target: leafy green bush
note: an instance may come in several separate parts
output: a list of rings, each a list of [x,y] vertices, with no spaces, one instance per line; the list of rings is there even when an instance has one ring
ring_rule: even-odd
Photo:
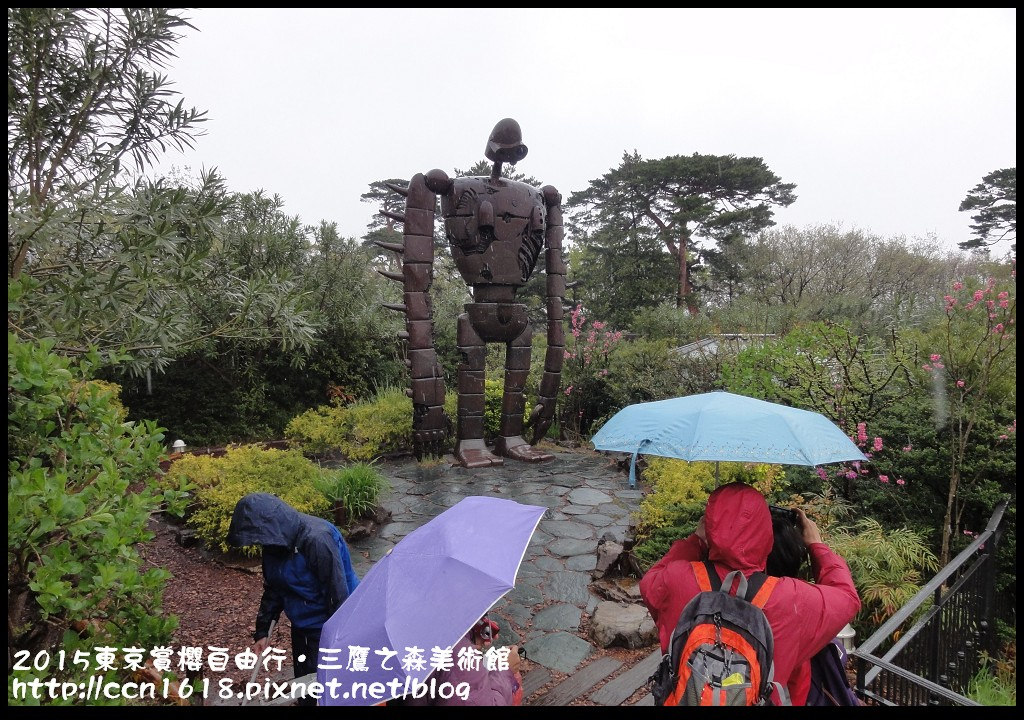
[[[344,407],[337,405],[320,406],[293,418],[286,427],[286,438],[305,453],[316,454],[338,451],[350,461],[369,461],[385,453],[411,449],[412,417],[413,409],[411,400],[402,388],[388,388],[379,392],[372,401],[358,402]],[[457,398],[455,392],[447,392],[445,406],[450,418],[454,417]]]
[[[866,637],[917,594],[924,580],[924,572],[935,572],[939,566],[936,556],[929,548],[926,536],[906,528],[886,529],[874,518],[862,518],[851,527],[821,528],[826,541],[835,552],[846,560],[861,598],[862,607],[852,624],[859,635]]]
[[[314,484],[332,506],[339,505],[343,508],[347,519],[351,521],[365,516],[375,508],[382,494],[391,487],[387,479],[372,463],[358,462],[337,470],[325,470]]]
[[[638,532],[638,541],[631,551],[640,568],[645,572],[655,563],[663,557],[675,541],[686,538],[693,533],[705,509],[706,501],[686,503],[670,503],[659,508],[661,525],[644,527],[641,538]]]
[[[643,499],[637,513],[637,537],[641,538],[653,529],[667,525],[677,517],[676,506],[704,505],[710,493],[719,485],[742,481],[752,485],[766,496],[779,493],[782,487],[783,472],[781,467],[777,465],[726,462],[718,464],[718,477],[716,481],[716,462],[691,462],[670,458],[652,456],[647,458],[647,466],[643,472],[643,478],[653,486],[653,491]]]
[[[94,353],[75,363],[52,353],[52,342],[23,343],[8,333],[8,373],[9,401],[8,432],[9,462],[8,509],[8,606],[9,650],[15,660],[21,652],[34,659],[44,650],[52,660],[44,671],[9,670],[9,681],[36,678],[61,682],[85,682],[89,673],[69,661],[58,669],[56,658],[60,651],[70,658],[80,651],[91,657],[98,646],[150,648],[169,643],[177,620],[162,613],[162,589],[170,574],[160,567],[143,571],[138,545],[154,537],[148,529],[149,516],[163,508],[180,513],[185,493],[172,489],[160,492],[152,481],[163,453],[161,430],[151,423],[128,423],[112,386],[86,380],[101,360]],[[9,690],[9,704],[39,703],[16,698]],[[128,680],[111,672],[105,681]]]
[[[230,550],[226,539],[235,505],[245,495],[256,492],[273,493],[301,513],[327,517],[328,501],[316,487],[323,470],[297,450],[266,449],[251,445],[228,449],[222,457],[188,455],[176,461],[167,472],[169,482],[189,481],[197,487],[194,497],[194,509],[186,521],[207,546],[225,552]],[[248,548],[243,551],[250,555],[258,554],[258,548]]]
[[[667,340],[676,345],[682,345],[698,340],[716,331],[707,313],[692,315],[687,308],[677,307],[674,302],[665,302],[653,307],[642,307],[635,311],[629,325],[630,330],[646,340]]]

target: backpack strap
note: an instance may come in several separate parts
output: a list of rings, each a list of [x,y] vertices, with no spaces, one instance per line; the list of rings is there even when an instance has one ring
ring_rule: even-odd
[[[717,574],[709,563],[697,561],[691,561],[691,567],[700,590],[706,592],[713,589],[711,577],[718,581]]]
[[[753,595],[748,599],[753,605],[763,610],[763,608],[779,581],[778,577],[764,575],[763,573],[757,573],[754,575],[759,575],[764,578],[758,583],[759,587],[748,590]],[[751,576],[752,581],[755,576]]]
[[[761,609],[770,597],[780,578],[760,572],[753,573],[749,578],[744,577],[739,571],[730,571],[724,580],[720,579],[713,563],[709,561],[699,562],[694,560],[691,565],[699,587],[702,591],[719,590],[724,586],[727,592],[731,592],[734,583],[739,580],[736,595],[745,598],[752,604]]]

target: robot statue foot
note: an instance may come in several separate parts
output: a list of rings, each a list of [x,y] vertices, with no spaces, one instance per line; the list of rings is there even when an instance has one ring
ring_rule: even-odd
[[[504,437],[499,436],[495,441],[495,449],[498,454],[506,457],[525,462],[542,462],[555,459],[553,455],[536,449],[520,436]]]
[[[504,460],[490,451],[482,439],[459,440],[454,453],[459,464],[467,468],[478,468],[492,466],[500,466],[504,464]]]

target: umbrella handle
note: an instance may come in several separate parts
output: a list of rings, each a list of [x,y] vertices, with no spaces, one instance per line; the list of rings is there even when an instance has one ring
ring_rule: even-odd
[[[645,444],[651,443],[649,439],[644,439],[638,446],[632,455],[630,466],[629,481],[630,488],[636,488],[636,465],[638,454]]]
[[[277,621],[272,619],[267,636],[268,646],[277,625]],[[254,683],[259,670],[259,663],[257,662],[249,682],[250,684]],[[242,700],[241,706],[245,706],[248,702],[248,696]]]

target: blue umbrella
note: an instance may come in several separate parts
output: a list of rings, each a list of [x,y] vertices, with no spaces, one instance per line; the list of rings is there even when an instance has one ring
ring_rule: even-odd
[[[465,498],[405,537],[369,570],[359,585],[323,627],[317,680],[323,684],[336,679],[339,697],[323,696],[320,705],[370,705],[402,695],[407,682],[426,680],[431,671],[431,649],[453,647],[500,598],[514,587],[517,572],[530,540],[546,508],[493,497],[473,496]],[[381,683],[388,686],[387,697],[370,698],[348,691],[354,683]],[[349,647],[368,648],[365,670],[348,670]],[[402,666],[410,648],[420,648],[427,663],[421,668]],[[391,656],[381,651],[398,652]]]
[[[848,436],[830,420],[821,414],[723,391],[630,405],[616,413],[591,439],[595,449],[632,453],[629,482],[635,488],[635,464],[638,453],[695,461],[731,461],[814,466],[844,461],[869,460]]]

